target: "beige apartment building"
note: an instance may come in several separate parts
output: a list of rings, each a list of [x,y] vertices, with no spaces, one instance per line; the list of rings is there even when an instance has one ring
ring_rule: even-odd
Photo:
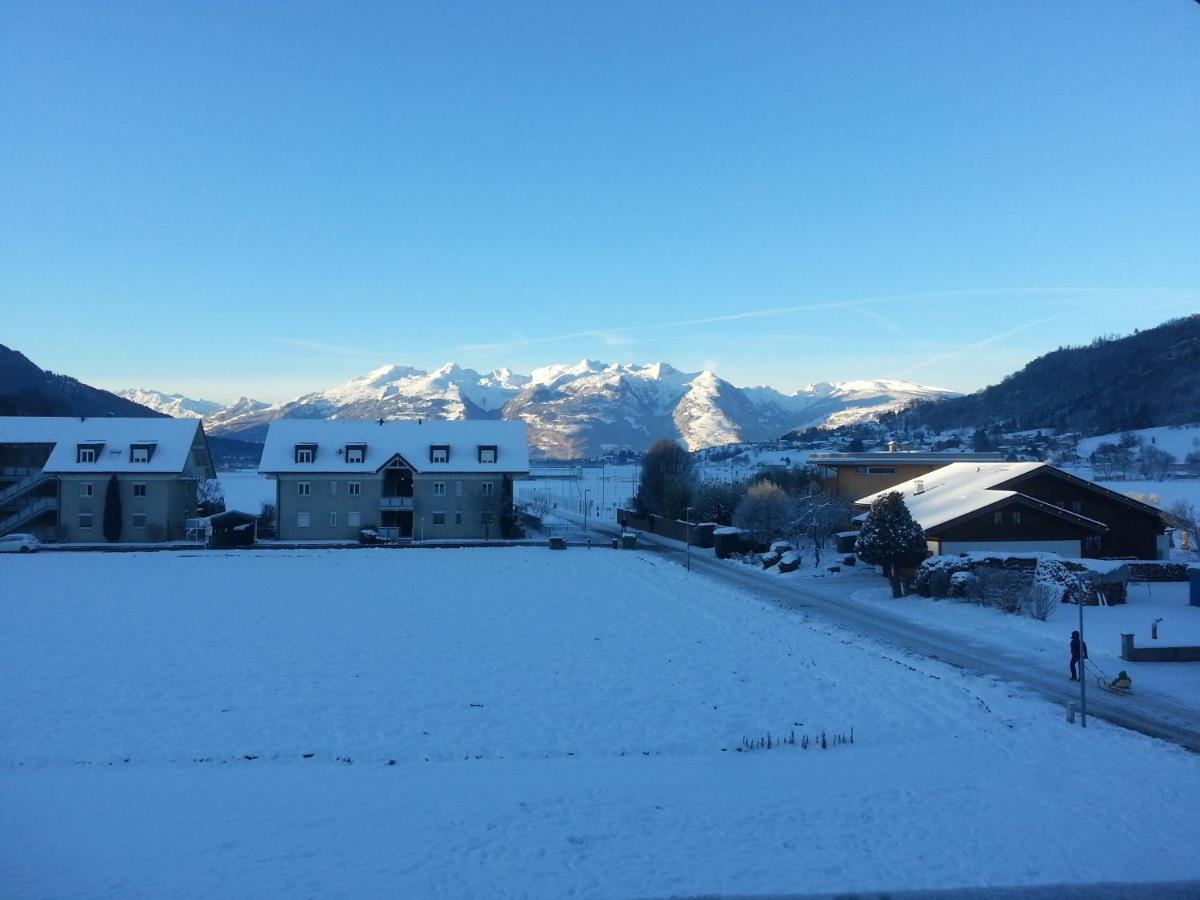
[[[458,421],[316,420],[284,419],[270,423],[259,472],[276,480],[278,535],[281,540],[308,541],[356,540],[364,529],[386,540],[403,541],[483,540],[511,537],[514,528],[513,481],[529,474],[526,424],[494,420]]]
[[[199,482],[217,477],[202,426],[198,420],[164,418],[0,417],[0,533],[29,532],[48,542],[104,542],[103,510],[109,483],[115,477],[121,504],[121,543],[159,542],[183,538],[187,520],[195,514]]]

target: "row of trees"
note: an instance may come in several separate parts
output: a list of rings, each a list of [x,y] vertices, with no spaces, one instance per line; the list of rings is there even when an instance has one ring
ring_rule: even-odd
[[[641,515],[651,514],[682,520],[690,516],[692,521],[733,525],[748,530],[756,544],[765,544],[776,539],[786,538],[794,543],[812,542],[815,564],[819,564],[821,550],[830,535],[849,526],[852,511],[846,502],[822,490],[818,474],[812,468],[768,470],[746,480],[727,482],[700,482],[691,454],[674,441],[662,440],[653,445],[644,457],[639,489],[635,499],[635,509]]]
[[[812,468],[769,470],[749,480],[727,483],[699,482],[692,455],[673,440],[656,442],[645,455],[635,508],[639,515],[653,514],[680,520],[691,516],[691,521],[709,521],[747,529],[756,545],[786,537],[794,543],[812,542],[815,566],[819,564],[821,551],[830,535],[850,526],[852,511],[849,503],[822,490],[819,475]],[[854,550],[864,562],[884,567],[896,598],[902,595],[899,569],[920,565],[928,553],[923,528],[914,521],[900,493],[890,492],[876,499],[862,524]]]

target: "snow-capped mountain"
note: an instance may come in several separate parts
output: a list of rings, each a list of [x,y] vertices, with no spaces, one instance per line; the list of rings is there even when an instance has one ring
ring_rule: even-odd
[[[212,401],[191,399],[179,394],[166,394],[157,390],[127,389],[114,392],[116,395],[169,416],[177,418],[202,418],[221,409],[221,404]]]
[[[338,418],[521,419],[528,424],[532,449],[548,457],[577,457],[624,449],[642,450],[661,437],[678,437],[692,449],[775,438],[789,431],[822,424],[850,424],[905,405],[912,400],[948,396],[954,392],[898,381],[855,381],[838,384],[818,383],[788,395],[768,387],[738,388],[709,371],[685,373],[667,364],[611,364],[585,359],[577,363],[548,365],[523,376],[505,368],[483,373],[451,363],[431,372],[405,366],[385,366],[332,388],[271,405],[246,399],[204,415],[206,429],[212,434],[248,440],[262,440],[269,422],[278,418]]]

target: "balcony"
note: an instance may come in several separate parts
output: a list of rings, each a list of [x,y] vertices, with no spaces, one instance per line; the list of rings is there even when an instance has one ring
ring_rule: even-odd
[[[407,497],[380,497],[378,505],[378,510],[412,510],[414,507],[413,497],[409,496]]]

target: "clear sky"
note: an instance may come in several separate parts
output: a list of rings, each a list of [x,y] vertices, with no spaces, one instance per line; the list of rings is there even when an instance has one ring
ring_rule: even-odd
[[[793,389],[808,382],[885,376],[968,390],[993,382],[1045,351],[1200,311],[1200,4],[1186,0],[975,2],[586,3],[10,2],[0,4],[0,341],[44,366],[104,387],[150,387],[223,401],[244,394],[272,401],[336,384],[384,363],[528,369],[585,357],[712,369],[731,382]]]

